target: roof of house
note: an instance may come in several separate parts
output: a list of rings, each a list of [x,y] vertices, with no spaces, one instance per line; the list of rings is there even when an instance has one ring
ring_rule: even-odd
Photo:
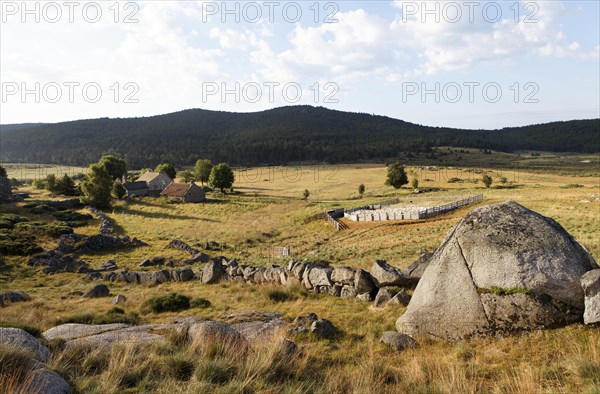
[[[149,182],[151,181],[162,174],[163,175],[168,177],[168,175],[162,172],[156,173],[158,172],[147,172],[143,174],[135,181],[140,182]]]
[[[130,191],[134,190],[138,190],[147,189],[148,187],[147,183],[144,181],[137,181],[135,182],[125,183],[124,185],[125,189]]]
[[[161,194],[166,196],[179,197],[183,197],[191,187],[192,186],[191,184],[183,183],[177,183],[173,182],[167,186],[162,192]]]

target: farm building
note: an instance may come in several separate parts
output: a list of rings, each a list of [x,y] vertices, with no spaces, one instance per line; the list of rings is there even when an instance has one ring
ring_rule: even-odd
[[[170,198],[175,198],[187,203],[192,202],[202,202],[206,200],[205,194],[204,190],[203,190],[194,183],[189,184],[185,183],[177,183],[173,182],[162,191],[161,195]]]
[[[162,172],[158,173],[154,172],[147,172],[142,175],[134,182],[124,184],[124,186],[127,191],[127,195],[130,196],[134,194],[140,197],[149,196],[158,197],[163,190],[174,181],[169,176]]]
[[[148,184],[145,182],[140,182],[136,181],[136,182],[125,183],[123,186],[125,187],[127,194],[127,196],[132,196],[134,195],[139,197],[143,197],[147,196],[149,191]]]

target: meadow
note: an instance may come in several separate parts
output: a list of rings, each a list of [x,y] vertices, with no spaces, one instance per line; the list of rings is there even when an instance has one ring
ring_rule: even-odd
[[[456,343],[436,343],[420,338],[421,347],[398,354],[377,343],[383,331],[394,330],[395,320],[405,311],[400,305],[374,310],[371,304],[305,292],[295,288],[284,289],[227,282],[213,285],[190,282],[145,286],[119,283],[109,284],[112,294],[124,294],[129,298],[123,309],[143,323],[167,321],[170,317],[188,315],[221,320],[234,311],[253,310],[282,313],[287,321],[311,311],[332,321],[344,334],[337,340],[319,340],[303,335],[291,337],[301,348],[292,360],[279,360],[267,344],[248,359],[230,349],[196,355],[176,343],[151,347],[142,351],[123,345],[107,356],[82,350],[80,358],[63,350],[52,364],[80,392],[159,392],[163,393],[226,392],[455,393],[600,393],[600,333],[597,328],[578,325],[501,338],[478,339]],[[339,165],[237,169],[233,194],[209,194],[210,202],[198,204],[175,204],[163,199],[144,199],[130,203],[118,202],[107,213],[119,233],[147,241],[148,247],[81,255],[93,267],[113,258],[121,268],[141,270],[138,266],[143,259],[156,256],[187,258],[182,252],[164,248],[173,239],[180,239],[201,249],[213,240],[209,255],[222,255],[250,265],[286,264],[289,259],[276,258],[272,252],[275,246],[290,246],[294,259],[369,269],[375,259],[383,259],[398,267],[405,267],[425,251],[435,249],[452,227],[473,208],[510,199],[556,220],[600,260],[600,174],[589,175],[585,162],[578,166],[584,169],[562,173],[531,168],[516,170],[484,167],[435,167],[430,165],[408,167],[409,179],[419,178],[419,195],[408,187],[398,190],[384,185],[386,170],[381,164]],[[76,297],[61,298],[68,292],[88,290],[91,284],[81,281],[81,274],[46,275],[26,265],[26,257],[6,256],[0,270],[0,292],[19,289],[31,294],[33,301],[0,309],[0,325],[29,325],[45,331],[59,320],[84,314],[103,317],[112,308],[108,299],[84,299]],[[408,204],[432,204],[452,201],[471,194],[484,194],[484,201],[428,220],[363,223],[344,221],[350,229],[337,232],[323,219],[304,224],[305,217],[337,207],[351,208],[398,197]],[[191,309],[180,313],[142,314],[138,306],[151,295],[175,292],[211,300],[210,309]],[[0,205],[0,213],[31,214],[19,205]],[[75,231],[86,234],[96,234],[99,223],[95,220]],[[47,192],[24,187],[31,200],[48,198]],[[495,179],[491,189],[485,188],[480,179],[485,172]],[[39,236],[37,241],[46,249],[55,245],[55,239]],[[362,199],[358,193],[358,185],[365,184],[366,192]],[[181,374],[182,365],[188,365],[190,374]],[[311,191],[307,201],[302,198],[304,189]]]

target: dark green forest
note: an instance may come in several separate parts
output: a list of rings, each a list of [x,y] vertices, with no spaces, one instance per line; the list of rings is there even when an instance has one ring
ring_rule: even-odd
[[[320,107],[302,106],[291,106],[253,113],[234,113],[194,109],[163,115],[142,118],[96,119],[19,127],[5,126],[0,134],[0,160],[7,162],[51,163],[77,165],[86,165],[97,160],[105,153],[116,154],[125,159],[131,168],[153,166],[160,162],[168,162],[178,165],[190,165],[200,158],[207,158],[215,162],[226,162],[236,165],[274,165],[296,162],[313,161],[335,163],[371,161],[397,157],[400,152],[426,152],[433,147],[449,146],[507,151],[526,150],[593,153],[600,152],[600,119],[568,121],[497,130],[465,130],[422,126],[383,116],[335,111]]]

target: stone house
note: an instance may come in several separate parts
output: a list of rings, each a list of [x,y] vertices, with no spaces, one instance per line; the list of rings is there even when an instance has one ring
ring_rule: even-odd
[[[173,182],[162,191],[161,196],[171,198],[178,199],[185,203],[202,202],[206,200],[205,194],[204,190],[199,187],[194,183],[189,184],[183,183],[177,183]]]
[[[134,195],[139,197],[143,197],[147,196],[149,191],[147,182],[135,182],[125,183],[123,186],[125,187],[127,194],[127,196],[131,196]]]
[[[124,184],[128,196],[135,194],[140,197],[149,196],[158,197],[163,190],[174,181],[168,175],[163,172],[158,173],[154,172],[147,172],[142,175],[134,182]]]

